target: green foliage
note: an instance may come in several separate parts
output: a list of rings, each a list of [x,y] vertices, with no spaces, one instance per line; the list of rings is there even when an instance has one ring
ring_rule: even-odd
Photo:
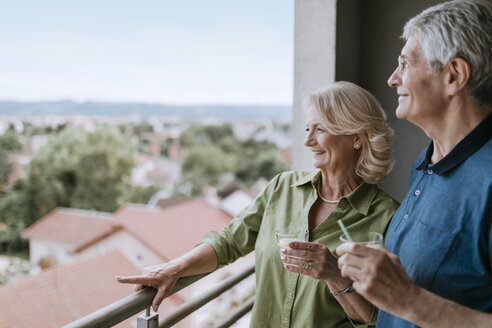
[[[26,200],[25,195],[22,191],[14,190],[0,198],[0,245],[8,245],[8,252],[21,250],[27,247],[26,241],[20,237],[20,232],[26,227],[27,217],[27,209],[25,205]]]
[[[182,148],[190,148],[196,144],[197,142],[196,137],[197,133],[197,129],[200,127],[197,124],[193,124],[183,131],[182,132],[179,139],[179,143]]]
[[[283,171],[289,170],[288,166],[278,155],[278,150],[275,145],[267,141],[257,141],[253,139],[248,139],[240,144],[238,165],[236,168],[236,176],[247,185],[251,185],[260,178],[264,178],[269,180],[276,174]]]
[[[226,173],[232,173],[236,165],[236,157],[226,153],[216,146],[212,146],[200,147],[196,146],[191,149],[190,150],[185,157],[182,166],[182,176],[184,182],[188,182],[192,184],[192,194],[198,194],[202,192],[204,186],[208,185],[221,188],[222,178]]]
[[[169,149],[176,141],[175,139],[168,137],[161,141],[161,150],[160,155],[165,157],[169,157]]]
[[[223,138],[217,143],[217,144],[220,149],[226,153],[240,155],[241,150],[241,143],[233,136],[227,136]]]
[[[213,126],[206,126],[203,128],[203,132],[206,137],[207,137],[211,144],[217,144],[222,140],[227,137],[234,137],[234,134],[231,125],[227,123],[225,123],[225,124]]]
[[[268,180],[272,179],[275,175],[281,172],[291,170],[287,163],[280,158],[277,151],[270,151],[268,152],[264,152],[258,155],[253,162],[253,172],[257,172],[258,176],[257,178],[253,178],[255,182],[260,176]]]
[[[25,186],[26,198],[28,210],[29,224],[54,208],[60,206],[97,210],[111,212],[118,208],[124,201],[127,185],[124,180],[129,176],[134,165],[134,148],[117,129],[106,127],[100,127],[93,131],[89,132],[81,128],[73,127],[63,131],[50,140],[46,146],[37,153],[28,167]]]
[[[143,134],[152,132],[154,131],[153,126],[146,122],[142,122],[133,126],[133,130],[134,134],[138,136],[138,137],[142,137]]]
[[[6,150],[6,151],[21,150],[23,147],[23,145],[19,138],[19,136],[16,132],[12,130],[9,130],[2,135],[0,135],[0,148]]]
[[[259,153],[267,151],[277,150],[277,147],[272,143],[264,140],[260,141],[257,141],[253,139],[248,139],[241,144],[242,150],[242,151],[256,153],[254,152]]]
[[[183,147],[188,146],[190,152],[185,156],[182,168],[183,180],[191,184],[193,193],[198,195],[206,184],[218,188],[223,187],[224,177],[227,173],[232,174],[247,185],[251,185],[260,178],[271,179],[275,174],[289,169],[288,165],[278,156],[278,150],[275,145],[267,141],[256,141],[252,139],[241,142],[235,138],[231,126],[227,124],[216,126],[202,126],[194,124],[184,131],[179,141]]]
[[[267,181],[274,177],[277,173],[289,170],[289,166],[279,157],[276,150],[270,150],[257,153],[253,156],[251,148],[248,152],[250,160],[240,160],[236,172],[237,177],[247,185],[251,185],[260,178],[265,178]]]
[[[180,137],[180,145],[184,148],[190,148],[199,145],[203,146],[216,145],[221,142],[224,138],[230,137],[234,137],[233,131],[231,125],[227,123],[220,125],[213,125],[205,126],[194,123],[187,128],[182,133]]]
[[[0,184],[4,184],[8,182],[9,175],[12,173],[13,167],[9,160],[9,152],[16,150],[21,150],[23,147],[23,145],[19,138],[19,135],[13,130],[10,129],[2,135],[0,135]]]
[[[150,185],[152,186],[147,186],[143,187],[141,186],[129,187],[128,190],[126,198],[126,202],[146,204],[151,198],[155,193],[161,189],[161,187],[157,185]]]
[[[50,126],[33,126],[31,123],[27,122],[23,122],[24,126],[24,130],[23,134],[26,136],[43,135],[60,133],[62,131],[66,128],[67,128],[67,124],[62,124],[58,125],[54,128]]]
[[[290,131],[291,127],[292,126],[288,123],[286,123],[274,122],[273,125],[275,129],[279,129],[287,132]]]
[[[0,184],[5,184],[8,180],[8,178],[11,172],[13,167],[9,160],[9,153],[6,149],[0,148]]]

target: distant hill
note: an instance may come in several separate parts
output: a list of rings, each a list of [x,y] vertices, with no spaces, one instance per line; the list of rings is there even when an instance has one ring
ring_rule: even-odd
[[[144,119],[154,116],[178,116],[186,120],[197,120],[207,118],[217,118],[229,121],[255,119],[269,119],[277,121],[288,122],[292,121],[292,106],[271,106],[249,105],[240,106],[230,105],[198,105],[184,106],[152,104],[125,103],[84,102],[80,103],[72,101],[38,102],[26,102],[0,101],[0,116],[39,116],[50,115],[73,116],[77,115],[100,116],[129,116],[136,115]]]

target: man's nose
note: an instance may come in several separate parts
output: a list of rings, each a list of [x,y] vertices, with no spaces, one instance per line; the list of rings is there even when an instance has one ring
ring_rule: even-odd
[[[387,83],[390,87],[397,87],[400,82],[400,71],[398,67],[397,67],[391,75],[388,80]]]

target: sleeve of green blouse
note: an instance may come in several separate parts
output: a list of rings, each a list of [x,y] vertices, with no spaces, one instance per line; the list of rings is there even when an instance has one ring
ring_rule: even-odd
[[[378,311],[379,310],[375,307],[373,307],[373,309],[370,320],[368,323],[363,323],[357,322],[353,320],[350,318],[348,318],[354,328],[373,328],[376,326]]]
[[[254,249],[256,240],[261,224],[264,211],[273,190],[279,179],[279,174],[273,180],[269,182],[262,192],[258,196],[253,203],[245,208],[233,219],[229,225],[224,228],[221,234],[214,231],[209,232],[203,237],[202,242],[210,244],[216,251],[220,267],[224,266],[249,253]]]

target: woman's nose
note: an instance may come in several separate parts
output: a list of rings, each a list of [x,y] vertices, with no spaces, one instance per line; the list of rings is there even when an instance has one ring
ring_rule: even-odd
[[[311,145],[312,145],[313,141],[312,134],[309,132],[308,132],[304,140],[304,145],[308,147]]]

